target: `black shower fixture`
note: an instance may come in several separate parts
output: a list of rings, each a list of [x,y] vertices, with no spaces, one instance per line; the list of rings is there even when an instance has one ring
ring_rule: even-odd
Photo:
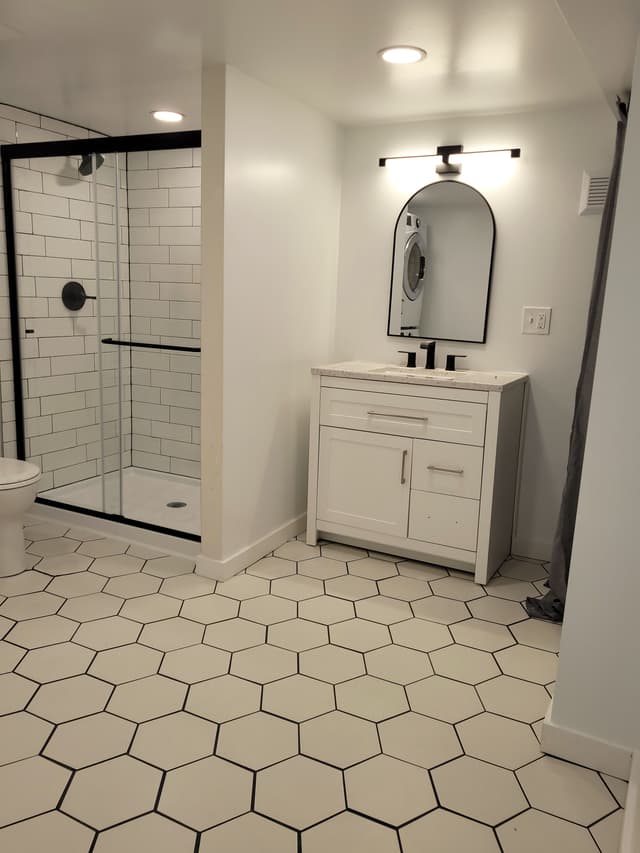
[[[78,170],[81,176],[87,176],[91,174],[93,170],[93,154],[83,154]],[[104,156],[99,153],[95,153],[96,165],[96,170],[100,168],[104,162]]]

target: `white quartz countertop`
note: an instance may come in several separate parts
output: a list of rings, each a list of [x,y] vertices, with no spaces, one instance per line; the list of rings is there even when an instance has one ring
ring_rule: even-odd
[[[351,361],[313,367],[311,372],[316,375],[369,380],[385,382],[398,382],[417,385],[431,385],[471,390],[500,391],[509,386],[527,381],[528,375],[524,373],[501,371],[478,371],[458,369],[454,371],[446,371],[441,368],[430,370],[423,368],[410,368],[387,364],[361,361]]]

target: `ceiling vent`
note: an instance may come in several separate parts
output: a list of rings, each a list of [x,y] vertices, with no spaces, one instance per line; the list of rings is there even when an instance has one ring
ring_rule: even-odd
[[[580,215],[594,214],[602,213],[605,205],[609,184],[609,177],[595,177],[583,172],[582,186],[579,207],[579,211]]]

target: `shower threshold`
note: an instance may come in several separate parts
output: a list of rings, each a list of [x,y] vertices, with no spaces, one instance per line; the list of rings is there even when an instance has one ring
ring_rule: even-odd
[[[191,534],[200,535],[200,483],[198,479],[133,467],[122,470],[123,516],[132,520]],[[118,471],[105,476],[106,508],[102,504],[102,477],[97,477],[41,492],[38,497],[66,504],[71,508],[86,509],[119,514],[119,492]],[[185,506],[168,506],[168,504],[185,504]]]

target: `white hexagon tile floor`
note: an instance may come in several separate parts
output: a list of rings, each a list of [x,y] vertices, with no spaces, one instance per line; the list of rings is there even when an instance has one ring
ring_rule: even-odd
[[[194,563],[62,524],[35,524],[24,528],[31,569],[0,581],[0,849],[13,853],[106,853],[151,849],[156,853],[365,853],[538,853],[615,853],[627,784],[540,754],[538,736],[555,677],[560,627],[527,619],[522,600],[543,591],[546,569],[539,563],[510,560],[487,587],[477,586],[465,574],[336,544],[308,547],[298,537],[223,584],[195,576]]]

